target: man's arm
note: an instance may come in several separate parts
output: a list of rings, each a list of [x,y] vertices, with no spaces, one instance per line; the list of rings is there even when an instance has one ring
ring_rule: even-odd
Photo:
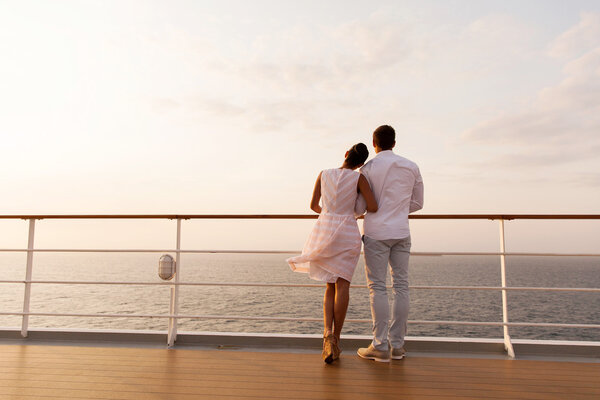
[[[367,208],[366,201],[362,194],[360,193],[359,192],[356,202],[354,210],[355,217],[359,217],[365,214]]]
[[[357,199],[355,204],[354,213],[357,218],[363,215],[364,215],[367,210],[367,204],[365,199],[363,195],[359,191]],[[360,169],[360,173],[368,180],[368,176],[366,174],[367,170],[368,169],[364,167]]]
[[[413,187],[412,197],[410,202],[409,213],[412,213],[419,210],[423,208],[424,200],[424,187],[422,178],[418,169],[417,169],[416,173],[417,175],[415,183]]]

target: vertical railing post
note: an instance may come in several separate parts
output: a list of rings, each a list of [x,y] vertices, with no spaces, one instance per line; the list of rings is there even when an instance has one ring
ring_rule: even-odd
[[[35,219],[29,219],[28,245],[27,250],[26,272],[25,279],[22,323],[21,336],[25,338],[28,336],[28,328],[30,307],[31,285],[33,261],[33,257],[35,228]]]
[[[502,292],[502,311],[503,323],[505,324],[508,323],[507,298],[507,291],[503,288],[506,288],[506,267],[505,246],[505,242],[504,219],[499,219],[500,227],[500,249],[501,253],[500,257],[501,265],[501,285],[503,289]],[[506,352],[512,358],[516,357],[514,351],[509,333],[508,326],[504,324],[503,329],[504,345]]]
[[[176,251],[176,257],[175,284],[171,288],[170,315],[174,316],[178,314],[179,281],[181,261],[180,253],[181,243],[181,219],[178,217],[177,222]],[[174,317],[169,318],[168,338],[168,346],[171,347],[174,345],[177,335],[177,318]]]

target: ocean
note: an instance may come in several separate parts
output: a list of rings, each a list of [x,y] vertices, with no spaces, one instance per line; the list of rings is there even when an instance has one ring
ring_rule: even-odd
[[[323,288],[224,287],[184,286],[180,290],[180,313],[282,317],[304,317],[321,318]],[[31,295],[31,312],[93,313],[98,314],[168,314],[170,288],[153,286],[33,284]],[[161,282],[157,274],[159,254],[85,253],[36,253],[34,259],[33,280],[132,281]],[[181,282],[314,283],[306,275],[292,272],[285,261],[290,254],[183,254],[180,269]],[[541,257],[507,256],[507,286],[574,287],[600,287],[600,257]],[[600,324],[600,293],[524,292],[508,292],[509,322],[539,322]],[[501,292],[412,289],[409,320],[439,320],[502,321]],[[498,256],[412,256],[410,263],[410,285],[500,286],[500,261]],[[179,331],[261,332],[302,334],[322,332],[322,324],[317,322],[237,320],[179,319]],[[92,318],[31,316],[30,327],[104,329],[166,330],[168,322],[163,318]],[[510,335],[516,339],[534,339],[600,341],[600,329],[532,327],[510,327]],[[409,336],[502,338],[502,327],[410,324]],[[25,254],[0,253],[0,280],[22,280],[25,275]],[[0,284],[0,310],[4,312],[21,312],[23,303],[23,284]],[[370,319],[368,288],[353,288],[351,292],[347,319]],[[343,334],[371,334],[371,324],[346,322]],[[0,316],[0,327],[19,327],[22,319],[17,316]],[[361,258],[354,274],[353,284],[365,284],[364,264]]]

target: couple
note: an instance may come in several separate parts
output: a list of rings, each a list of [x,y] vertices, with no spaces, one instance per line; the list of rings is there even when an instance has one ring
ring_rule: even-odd
[[[369,288],[374,337],[369,347],[358,349],[358,355],[363,358],[384,362],[405,357],[404,344],[409,306],[408,281],[408,265],[411,243],[408,221],[408,214],[423,208],[423,183],[418,167],[414,162],[393,153],[395,142],[395,131],[391,126],[383,125],[374,130],[373,140],[376,156],[364,165],[369,153],[364,143],[356,144],[346,152],[344,162],[340,168],[323,170],[317,178],[311,202],[311,209],[320,215],[300,255],[287,260],[293,271],[308,273],[310,278],[327,283],[323,302],[324,326],[323,360],[328,364],[339,358],[340,335],[348,307],[350,283],[360,255],[361,237],[355,217],[366,212],[362,239],[364,246],[365,270]],[[386,285],[388,263],[390,265],[394,297],[391,312],[391,321]],[[360,173],[354,170],[361,167]]]

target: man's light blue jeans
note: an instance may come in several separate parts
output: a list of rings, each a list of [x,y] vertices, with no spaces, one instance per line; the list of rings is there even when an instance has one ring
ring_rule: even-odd
[[[404,338],[406,333],[409,308],[408,270],[411,242],[410,236],[402,239],[376,240],[363,235],[366,278],[370,293],[370,301],[373,324],[373,332],[374,336],[372,344],[378,350],[387,351],[390,345],[394,348],[402,348],[404,344]],[[390,318],[390,307],[387,294],[386,281],[388,264],[390,267],[393,290],[393,300],[391,310],[391,322]]]

